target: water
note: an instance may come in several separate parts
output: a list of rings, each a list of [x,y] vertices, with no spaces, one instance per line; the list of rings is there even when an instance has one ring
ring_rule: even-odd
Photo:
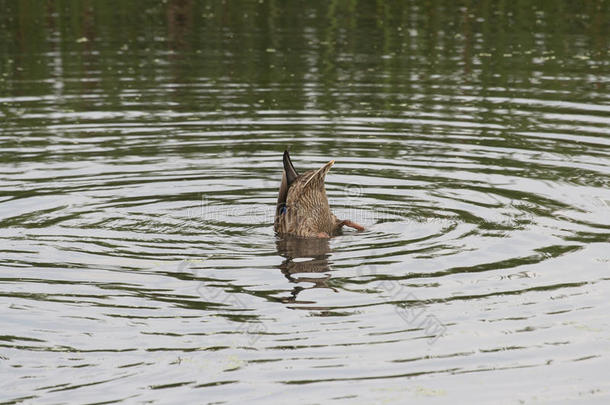
[[[0,250],[0,401],[8,403],[266,403],[288,399],[297,403],[501,402],[606,401],[610,398],[609,368],[610,116],[607,2],[497,3],[411,2],[264,2],[66,2],[0,1]],[[364,233],[349,231],[329,241],[278,239],[271,228],[284,148],[289,147],[297,170],[313,169],[334,158],[337,162],[327,177],[327,192],[336,215],[363,223]]]

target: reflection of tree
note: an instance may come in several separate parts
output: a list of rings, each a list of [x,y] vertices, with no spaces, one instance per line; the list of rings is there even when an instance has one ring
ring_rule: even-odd
[[[184,49],[188,49],[190,44],[186,37],[191,34],[193,19],[193,0],[170,0],[167,5],[167,16],[168,38],[169,45],[172,50],[177,51]]]
[[[45,29],[59,29],[61,37],[75,51],[80,50],[71,40],[99,32],[100,40],[96,46],[121,46],[127,41],[149,41],[153,35],[167,38],[172,49],[200,49],[204,54],[215,58],[226,50],[235,56],[232,67],[239,76],[258,75],[279,83],[293,73],[309,75],[313,66],[329,86],[342,81],[360,81],[370,74],[364,69],[353,69],[360,65],[388,71],[387,79],[391,82],[395,68],[432,64],[459,69],[457,65],[469,65],[477,55],[473,50],[500,56],[512,50],[513,45],[528,44],[559,55],[568,54],[577,46],[587,46],[604,53],[608,46],[608,8],[603,0],[585,2],[547,2],[521,1],[500,4],[491,0],[475,2],[458,2],[446,1],[423,3],[414,0],[409,2],[325,1],[297,4],[293,2],[213,2],[208,4],[184,0],[173,0],[166,3],[91,1],[63,1],[42,8],[35,0],[25,0],[17,2],[2,2],[3,49],[18,46],[25,52],[42,51],[51,39]],[[362,55],[363,59],[344,60],[345,54]],[[44,22],[52,19],[50,13],[57,13],[58,24]],[[270,48],[280,54],[275,57],[267,53]],[[292,67],[288,73],[281,68],[288,64]],[[227,74],[225,70],[215,70],[216,75]],[[300,63],[291,63],[298,56]]]
[[[599,88],[603,87],[602,68],[592,69],[593,64],[603,67],[607,57],[609,8],[604,0],[581,2],[494,1],[372,2],[362,0],[289,2],[267,1],[195,2],[191,0],[160,2],[132,1],[126,2],[65,0],[41,6],[39,0],[0,1],[0,44],[2,89],[16,95],[52,93],[56,53],[60,51],[65,93],[85,96],[97,90],[107,103],[121,109],[123,92],[132,87],[142,92],[141,105],[172,105],[183,111],[225,111],[234,108],[254,114],[266,109],[291,111],[316,110],[331,120],[358,111],[361,116],[369,111],[402,114],[409,111],[434,112],[441,108],[447,113],[457,112],[464,95],[476,97],[477,113],[488,121],[501,120],[496,105],[487,101],[497,88],[528,94],[539,76],[566,77],[571,80],[544,80],[539,89],[548,94],[557,91],[569,93],[573,102],[586,97],[593,76],[599,74]],[[159,78],[167,78],[170,70],[172,80],[186,85],[178,91],[159,87]],[[66,109],[92,108],[81,97],[66,98]],[[337,144],[331,136],[327,143],[312,145],[321,155]],[[293,125],[286,129],[297,134],[311,131],[311,127]],[[205,83],[222,92],[205,92],[190,83]],[[84,77],[93,78],[88,85],[69,79]]]

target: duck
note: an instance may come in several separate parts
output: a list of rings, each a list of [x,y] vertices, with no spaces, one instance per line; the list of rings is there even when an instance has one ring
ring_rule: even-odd
[[[336,161],[332,160],[316,170],[309,170],[299,175],[293,165],[289,152],[285,150],[283,156],[283,172],[279,190],[275,214],[274,227],[275,232],[280,235],[289,235],[307,238],[329,238],[340,233],[344,226],[350,227],[360,231],[364,231],[364,227],[350,220],[340,220],[331,211],[325,188],[325,177]]]

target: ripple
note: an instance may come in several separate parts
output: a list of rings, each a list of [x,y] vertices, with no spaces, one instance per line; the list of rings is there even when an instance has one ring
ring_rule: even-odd
[[[510,7],[506,15],[481,6],[368,5],[360,2],[355,9],[311,3],[304,8],[252,2],[239,7],[169,2],[135,11],[128,4],[113,14],[124,30],[109,29],[97,4],[76,17],[62,5],[30,10],[9,6],[0,21],[7,59],[1,68],[0,195],[0,313],[5,332],[0,338],[0,358],[12,376],[0,384],[2,401],[87,402],[94,395],[99,402],[188,401],[254,401],[288,395],[297,402],[327,402],[332,399],[377,403],[455,397],[471,402],[492,402],[500,396],[509,400],[599,398],[607,392],[606,359],[610,174],[609,112],[602,32],[595,23],[604,10],[536,7],[526,13]],[[331,240],[302,240],[276,237],[272,228],[284,148],[289,148],[298,171],[317,167],[333,158],[337,162],[327,177],[327,194],[336,215],[364,224],[364,232],[347,231]],[[472,377],[485,377],[487,391],[473,390]],[[62,23],[69,16],[83,27]]]

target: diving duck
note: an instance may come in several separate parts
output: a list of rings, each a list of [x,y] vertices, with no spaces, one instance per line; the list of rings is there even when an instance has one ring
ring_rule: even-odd
[[[274,230],[280,234],[287,234],[304,237],[328,238],[338,233],[344,225],[350,227],[363,232],[364,227],[349,220],[340,220],[331,212],[325,189],[324,181],[326,175],[334,163],[334,159],[316,170],[310,170],[299,175],[293,165],[288,151],[286,150],[283,156],[283,174],[280,186],[275,215]]]

